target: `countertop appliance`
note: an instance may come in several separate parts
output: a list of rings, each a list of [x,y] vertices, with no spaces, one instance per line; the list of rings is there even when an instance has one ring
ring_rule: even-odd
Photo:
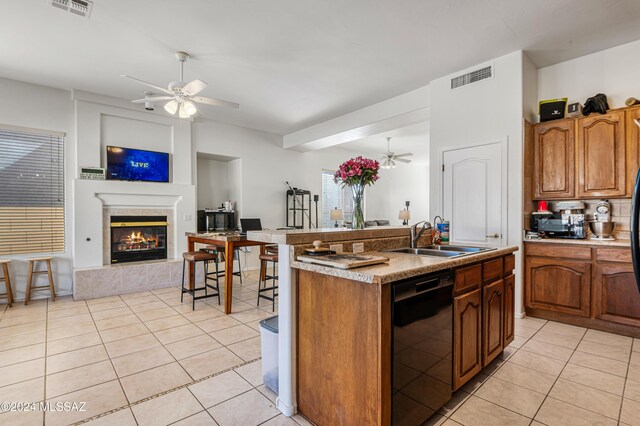
[[[559,214],[555,214],[551,217],[537,220],[537,232],[543,232],[545,236],[552,238],[579,239],[583,239],[587,236],[585,219],[583,214],[572,214],[564,217]]]
[[[400,281],[393,286],[392,325],[392,410],[393,424],[404,424],[409,420],[414,424],[421,424],[427,420],[431,414],[445,405],[452,398],[453,352],[453,272],[447,271]],[[421,409],[415,408],[417,404],[427,408]],[[420,412],[425,418],[416,418]]]
[[[205,209],[206,210],[198,210],[197,215],[198,220],[197,227],[198,232],[227,231],[235,230],[237,226],[235,216],[235,212],[231,211],[217,211]]]

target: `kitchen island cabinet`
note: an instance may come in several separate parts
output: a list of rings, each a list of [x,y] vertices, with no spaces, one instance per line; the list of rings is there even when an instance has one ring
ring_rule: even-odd
[[[513,330],[514,318],[507,319],[507,306],[512,316],[515,300],[506,301],[507,295],[513,298],[513,287],[507,294],[505,285],[506,277],[512,282],[513,272],[505,269],[514,267],[512,252],[517,248],[513,247],[452,259],[446,259],[395,253],[380,253],[390,258],[389,264],[342,270],[295,261],[291,264],[297,269],[297,400],[299,412],[317,425],[388,425],[399,421],[403,410],[394,410],[394,386],[403,387],[408,374],[417,373],[420,377],[415,379],[430,381],[430,397],[445,403],[450,393],[464,384],[502,352],[507,342],[505,330]],[[437,338],[417,341],[411,331],[393,323],[393,286],[419,276],[427,283],[431,274],[452,269],[454,281],[449,295],[453,301],[449,308],[449,325],[441,324],[441,329],[427,331]],[[420,348],[419,352],[407,352],[409,346]],[[441,370],[448,364],[449,370]]]

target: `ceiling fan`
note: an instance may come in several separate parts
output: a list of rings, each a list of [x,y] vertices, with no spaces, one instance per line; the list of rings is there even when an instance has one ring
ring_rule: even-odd
[[[160,96],[152,97],[147,95],[145,98],[133,100],[132,103],[146,103],[153,102],[168,101],[164,106],[165,110],[172,115],[178,113],[180,118],[189,118],[198,111],[193,102],[211,105],[222,106],[233,108],[239,108],[239,104],[214,98],[199,96],[195,96],[207,87],[207,83],[199,79],[197,79],[185,84],[183,81],[183,68],[184,64],[190,55],[184,52],[176,52],[175,57],[180,63],[180,77],[179,81],[170,82],[166,89],[148,82],[126,75],[121,76],[138,82],[152,88],[165,94]]]
[[[410,164],[411,160],[401,157],[406,157],[414,155],[412,153],[408,153],[396,154],[390,151],[390,146],[389,148],[391,137],[387,137],[387,152],[381,155],[382,160],[381,167],[385,169],[396,168],[396,161]]]

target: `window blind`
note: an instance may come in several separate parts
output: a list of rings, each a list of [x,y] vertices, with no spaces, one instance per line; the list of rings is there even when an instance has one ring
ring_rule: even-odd
[[[50,134],[0,127],[0,255],[8,255],[26,253],[61,252],[65,250],[64,205],[64,137],[59,134]]]

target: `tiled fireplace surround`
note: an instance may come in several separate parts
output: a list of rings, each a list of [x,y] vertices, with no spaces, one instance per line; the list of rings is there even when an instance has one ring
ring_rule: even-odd
[[[175,241],[176,235],[174,226],[176,213],[174,209],[124,208],[104,207],[102,216],[103,238],[103,267],[85,268],[75,270],[74,288],[73,295],[75,300],[81,300],[162,288],[179,285],[182,278],[182,260],[173,258],[175,251]],[[110,228],[111,216],[159,216],[167,216],[167,247],[168,259],[111,265],[110,252]],[[197,268],[196,280],[201,279],[201,268]]]

